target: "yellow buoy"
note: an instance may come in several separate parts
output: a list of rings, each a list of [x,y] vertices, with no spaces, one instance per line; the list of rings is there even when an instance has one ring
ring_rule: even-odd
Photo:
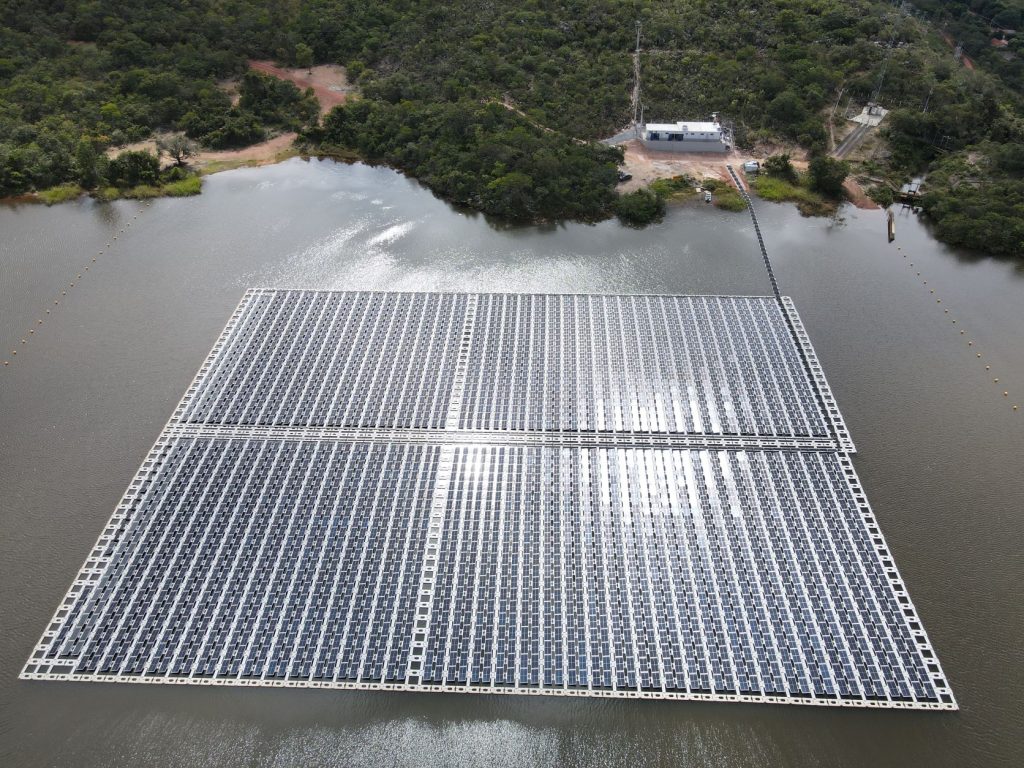
[[[961,335],[964,335],[966,331],[962,330],[960,332]]]
[[[1013,410],[1016,411],[1018,410],[1018,405],[1014,404],[1016,405],[1013,405]],[[6,366],[6,361],[5,364]]]
[[[970,341],[968,342],[969,346],[973,346],[973,341]]]
[[[1003,394],[1004,397],[1008,397],[1008,391],[1004,391]]]
[[[991,367],[990,365],[986,365],[986,371],[988,371],[992,368]]]
[[[977,357],[980,358],[982,357],[981,353],[977,353]]]
[[[34,334],[34,329],[30,329],[29,334]]]
[[[998,378],[994,378],[994,383],[998,383],[999,381],[999,379]]]

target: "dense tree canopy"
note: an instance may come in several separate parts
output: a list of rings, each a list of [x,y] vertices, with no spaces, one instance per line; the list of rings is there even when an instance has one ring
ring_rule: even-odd
[[[104,150],[162,132],[181,134],[206,147],[233,148],[259,141],[274,131],[301,130],[314,151],[319,143],[400,166],[450,199],[508,218],[594,218],[614,212],[614,152],[588,143],[629,124],[636,20],[643,22],[643,106],[650,121],[706,116],[715,111],[734,124],[738,144],[783,140],[821,154],[827,149],[826,121],[840,91],[855,104],[869,100],[881,83],[881,101],[893,110],[884,127],[892,151],[880,171],[894,177],[935,167],[926,213],[934,219],[963,217],[965,208],[942,199],[959,185],[959,176],[941,170],[970,156],[1003,157],[1004,147],[1019,141],[1024,83],[1022,38],[1002,31],[1024,27],[1024,0],[916,0],[915,7],[931,14],[927,23],[878,0],[514,0],[486,3],[475,0],[169,0],[0,0],[0,196],[71,182],[90,188],[110,183]],[[271,58],[296,67],[331,61],[343,64],[364,95],[319,127],[315,100],[289,84],[247,72],[246,58]],[[1013,162],[993,161],[973,166],[975,196],[986,206],[989,179],[1001,186],[1000,199],[1016,200],[1024,178]],[[977,66],[973,71],[955,62],[939,28],[961,39]],[[1014,211],[992,201],[989,227]],[[956,241],[980,244],[972,229],[956,228]],[[1007,46],[991,46],[992,36],[1008,37]],[[237,103],[224,83],[238,83]]]
[[[105,148],[147,138],[156,130],[181,131],[213,148],[244,146],[265,137],[267,128],[297,129],[310,121],[310,99],[290,84],[275,81],[268,86],[254,74],[242,83],[243,97],[248,91],[253,105],[233,108],[230,96],[217,84],[220,79],[241,75],[246,69],[246,55],[271,55],[270,45],[289,18],[279,4],[258,0],[193,0],[189,2],[152,3],[145,0],[38,0],[30,3],[0,0],[0,195],[14,194],[72,181],[89,188],[102,184],[103,164],[91,156]]]
[[[378,159],[407,170],[445,198],[512,220],[535,220],[543,218],[592,218],[605,212],[614,200],[620,150],[572,140],[523,123],[522,119],[502,106],[471,101],[439,103],[357,100],[332,111],[314,138],[325,145],[356,149],[371,159]]]

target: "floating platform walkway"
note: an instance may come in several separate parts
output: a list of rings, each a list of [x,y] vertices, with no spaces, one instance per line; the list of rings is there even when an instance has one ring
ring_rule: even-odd
[[[247,293],[132,483],[23,671],[27,679],[628,697],[939,709],[955,709],[955,701],[851,465],[852,443],[796,311],[785,297],[449,294],[254,290]]]

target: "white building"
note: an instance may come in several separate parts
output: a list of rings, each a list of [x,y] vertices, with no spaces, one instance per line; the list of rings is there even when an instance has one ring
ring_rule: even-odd
[[[674,123],[648,123],[642,127],[642,141],[647,148],[667,151],[690,152],[724,152],[729,149],[726,136],[719,122],[685,122],[681,121]]]

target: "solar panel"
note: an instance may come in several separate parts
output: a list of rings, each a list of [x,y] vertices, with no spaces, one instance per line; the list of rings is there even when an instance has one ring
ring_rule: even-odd
[[[852,444],[796,312],[789,301],[757,297],[611,296],[252,291],[246,295],[131,485],[22,673],[25,678],[618,696],[955,709],[953,696],[873,517],[850,460]]]

